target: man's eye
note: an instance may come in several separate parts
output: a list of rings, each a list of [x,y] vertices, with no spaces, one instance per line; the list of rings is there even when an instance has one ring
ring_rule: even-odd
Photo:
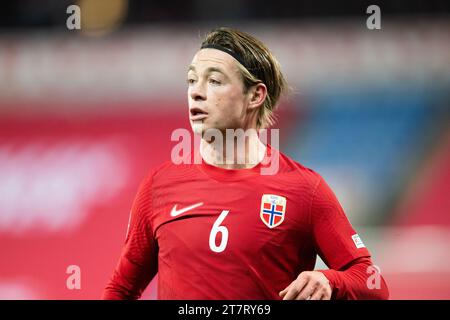
[[[212,84],[216,85],[220,85],[222,83],[219,81],[211,78],[210,80],[209,78],[209,82]]]
[[[188,77],[187,82],[188,84],[192,84],[195,83],[195,79],[189,78]]]

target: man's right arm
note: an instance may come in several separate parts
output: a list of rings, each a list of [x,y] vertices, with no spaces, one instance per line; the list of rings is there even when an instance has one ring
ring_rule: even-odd
[[[139,190],[133,203],[125,243],[118,263],[102,295],[102,299],[114,300],[139,299],[146,288],[157,272],[157,265],[158,247],[153,235],[153,232],[149,217],[152,207],[151,181],[153,175],[151,174],[140,185]]]

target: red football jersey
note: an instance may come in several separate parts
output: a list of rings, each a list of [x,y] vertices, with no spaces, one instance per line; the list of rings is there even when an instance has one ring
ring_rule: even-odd
[[[359,257],[370,257],[370,253],[356,234],[334,194],[320,175],[296,162],[269,146],[267,152],[279,154],[279,171],[273,175],[260,175],[261,164],[251,169],[222,169],[206,163],[177,165],[167,162],[151,172],[141,185],[132,207],[131,218],[124,248],[116,269],[105,291],[104,298],[138,298],[158,271],[158,299],[280,299],[278,293],[292,282],[302,271],[313,270],[318,253],[330,268],[338,270]]]

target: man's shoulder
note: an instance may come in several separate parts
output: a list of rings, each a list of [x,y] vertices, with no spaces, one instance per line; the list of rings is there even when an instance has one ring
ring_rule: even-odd
[[[299,179],[311,185],[315,187],[322,178],[322,177],[319,173],[312,169],[295,160],[283,153],[279,151],[280,159],[280,174],[288,174],[294,178],[292,179]]]
[[[149,170],[146,176],[146,180],[150,182],[159,181],[162,179],[166,180],[175,178],[179,178],[186,174],[186,170],[192,170],[192,166],[188,164],[176,164],[169,160],[161,163],[149,169]]]

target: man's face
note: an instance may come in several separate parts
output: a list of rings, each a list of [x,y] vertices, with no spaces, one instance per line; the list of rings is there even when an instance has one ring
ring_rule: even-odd
[[[214,128],[223,132],[227,129],[232,129],[243,128],[245,125],[248,101],[248,97],[244,92],[244,86],[235,59],[226,53],[219,50],[206,48],[208,49],[201,49],[194,57],[189,68],[187,79],[188,85],[188,98],[190,122],[193,130],[196,134],[202,134],[208,129]]]

